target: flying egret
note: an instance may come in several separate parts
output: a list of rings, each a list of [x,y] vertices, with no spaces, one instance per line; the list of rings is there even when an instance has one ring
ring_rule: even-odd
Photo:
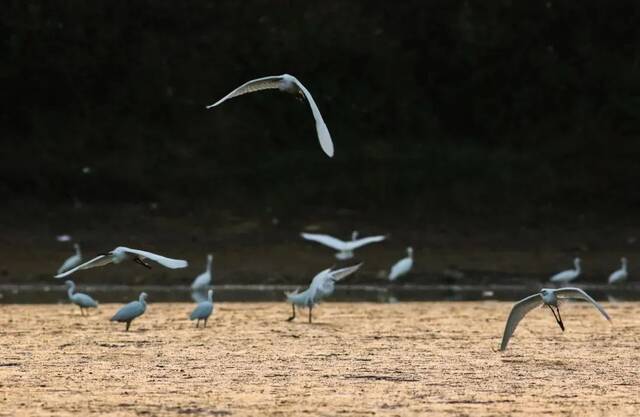
[[[213,311],[213,300],[212,298],[213,294],[213,290],[209,288],[207,300],[199,303],[193,311],[190,316],[190,320],[197,320],[196,327],[198,329],[200,320],[204,320],[204,327],[206,327],[207,321]]]
[[[400,260],[393,265],[389,273],[388,277],[389,281],[395,281],[397,278],[406,274],[412,269],[413,265],[413,247],[407,247],[407,257]]]
[[[79,265],[82,261],[82,257],[80,248],[79,244],[76,243],[73,245],[75,250],[75,254],[65,260],[65,261],[59,269],[57,273],[60,274],[73,268]]]
[[[576,279],[580,275],[581,271],[581,259],[576,257],[574,260],[575,269],[567,270],[556,274],[550,278],[550,282],[559,283],[563,283],[565,284]]]
[[[139,300],[131,302],[120,308],[116,313],[109,321],[126,322],[126,331],[128,331],[131,323],[134,319],[142,315],[146,310],[147,303],[146,305],[147,294],[143,291],[139,296]]]
[[[507,345],[517,326],[524,316],[533,309],[539,306],[547,306],[552,312],[556,321],[563,332],[565,329],[560,313],[558,303],[559,299],[583,299],[589,302],[600,311],[600,312],[609,322],[611,319],[602,307],[592,298],[582,290],[578,288],[566,287],[557,289],[542,289],[540,292],[522,299],[513,306],[507,321],[500,349],[502,351],[506,350]]]
[[[65,283],[67,287],[67,292],[69,300],[74,304],[79,306],[82,315],[85,315],[84,309],[97,308],[98,304],[93,298],[86,294],[82,293],[75,293],[75,289],[76,287],[74,282],[68,279]]]
[[[184,268],[188,265],[188,261],[168,258],[150,252],[124,247],[118,247],[106,254],[102,254],[92,259],[65,272],[55,275],[55,278],[61,278],[69,275],[77,271],[106,265],[110,263],[118,264],[126,260],[131,259],[135,262],[150,269],[151,267],[144,259],[148,259],[156,262],[170,269]]]
[[[315,120],[318,139],[323,151],[331,158],[334,153],[334,147],[327,127],[323,120],[322,116],[312,96],[302,83],[292,75],[286,74],[275,76],[269,76],[252,80],[247,82],[234,90],[218,101],[205,108],[209,109],[219,105],[229,99],[248,93],[269,89],[276,89],[296,95],[307,100],[309,104]]]
[[[326,269],[317,274],[313,279],[309,287],[303,292],[294,291],[286,294],[288,302],[292,303],[292,316],[286,320],[291,322],[296,316],[296,310],[295,306],[306,307],[310,310],[308,318],[310,324],[312,321],[312,309],[321,299],[326,297],[334,292],[336,282],[348,276],[358,270],[362,265],[362,263],[359,264],[335,270],[330,269]]]
[[[385,240],[386,236],[383,235],[373,236],[358,239],[358,231],[352,231],[352,241],[343,241],[329,235],[321,234],[301,233],[301,235],[304,239],[317,242],[334,249],[338,251],[335,255],[336,259],[343,260],[350,259],[354,256],[353,251],[356,249],[371,243],[379,242]]]
[[[210,285],[212,277],[211,268],[212,270],[212,258],[213,258],[212,254],[207,254],[207,263],[206,270],[195,278],[191,286],[192,290],[201,290],[206,289]]]
[[[627,260],[625,257],[621,258],[621,268],[618,270],[614,272],[609,276],[608,281],[609,284],[614,284],[619,283],[626,280],[628,276],[627,265]]]

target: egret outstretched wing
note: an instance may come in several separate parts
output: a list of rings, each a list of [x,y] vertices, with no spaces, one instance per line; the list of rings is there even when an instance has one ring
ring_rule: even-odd
[[[224,97],[213,104],[206,107],[208,109],[217,106],[227,100],[241,95],[257,91],[269,89],[279,89],[283,78],[282,76],[268,76],[248,81],[232,91]]]
[[[125,247],[117,247],[114,251],[120,250],[130,254],[136,255],[156,262],[168,268],[173,269],[184,268],[188,266],[188,262],[184,260],[174,259],[165,257],[160,255],[145,251],[141,250],[133,249]]]
[[[540,294],[538,293],[525,298],[514,305],[511,311],[507,321],[501,345],[500,350],[504,351],[506,348],[510,339],[519,323],[526,314],[533,309],[543,304],[543,300]]]
[[[611,321],[610,317],[599,303],[598,303],[591,297],[581,289],[572,287],[567,287],[565,288],[561,288],[556,290],[556,294],[559,298],[572,299],[582,299],[587,301],[591,303],[607,320]]]
[[[107,265],[113,261],[113,255],[109,254],[102,254],[92,259],[69,270],[59,274],[55,275],[54,278],[62,278],[72,274],[79,270],[88,269],[101,266]]]
[[[361,263],[347,267],[335,270],[331,270],[329,273],[330,277],[333,281],[339,281],[350,275],[358,270],[363,264],[364,263]]]
[[[303,93],[309,104],[315,120],[318,139],[322,149],[330,157],[332,157],[334,153],[334,148],[330,134],[319,110],[311,94],[301,82],[294,77],[292,77],[299,88]]]
[[[304,239],[317,242],[334,249],[340,251],[346,250],[347,246],[347,242],[341,240],[328,235],[321,234],[301,233],[301,235]]]
[[[386,239],[386,236],[381,235],[379,236],[373,236],[360,239],[354,241],[346,242],[346,249],[349,250],[354,250],[358,248],[368,244],[382,241]]]

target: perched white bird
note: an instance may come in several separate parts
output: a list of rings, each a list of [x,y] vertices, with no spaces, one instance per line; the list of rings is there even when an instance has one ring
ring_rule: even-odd
[[[86,294],[82,293],[75,293],[75,283],[68,279],[65,283],[68,289],[67,290],[69,300],[74,304],[79,306],[83,317],[85,314],[84,309],[97,308],[98,304],[93,298]]]
[[[126,322],[126,331],[128,331],[131,323],[134,319],[142,315],[146,310],[147,303],[146,305],[147,294],[143,291],[140,295],[138,300],[129,303],[119,309],[116,313],[109,321]]]
[[[212,254],[207,254],[207,263],[206,270],[195,278],[191,286],[192,290],[201,290],[206,289],[210,285],[212,277],[211,268],[212,270],[212,258],[213,258]]]
[[[196,327],[198,329],[200,320],[204,320],[204,327],[206,327],[207,321],[213,311],[213,300],[212,298],[213,294],[213,290],[209,288],[207,299],[206,301],[199,302],[195,309],[193,311],[190,316],[190,320],[197,320]]]
[[[313,279],[310,285],[306,290],[301,292],[295,291],[290,293],[286,293],[287,299],[292,305],[293,315],[286,320],[291,322],[296,316],[296,311],[295,306],[306,307],[310,310],[308,318],[310,324],[312,321],[312,312],[313,306],[319,302],[323,298],[328,296],[334,292],[335,286],[335,282],[344,278],[358,270],[362,265],[362,263],[356,265],[335,270],[326,269],[317,274]]]
[[[558,303],[559,299],[582,299],[587,301],[597,308],[604,317],[610,321],[611,319],[602,307],[592,298],[582,290],[578,288],[567,287],[556,289],[543,289],[538,293],[527,297],[521,300],[514,305],[508,318],[505,329],[500,349],[503,352],[506,348],[508,343],[518,324],[527,313],[538,306],[548,306],[552,312],[556,321],[563,332],[565,329],[560,313]],[[553,307],[556,308],[555,312]]]
[[[581,262],[580,258],[575,258],[574,263],[575,269],[568,270],[558,273],[550,278],[550,282],[559,283],[567,283],[574,280],[580,275],[581,271]]]
[[[318,139],[323,151],[331,158],[334,153],[334,147],[328,129],[314,100],[309,92],[300,81],[293,76],[288,74],[264,77],[249,81],[234,90],[218,101],[206,107],[208,109],[219,105],[229,99],[248,93],[269,89],[276,89],[297,95],[307,100],[309,104],[315,120]]]
[[[621,268],[618,270],[614,272],[609,276],[608,281],[609,284],[614,284],[619,283],[626,280],[628,276],[627,265],[627,260],[625,257],[621,258]]]
[[[389,273],[388,277],[389,281],[395,281],[397,278],[406,274],[412,269],[413,265],[413,251],[412,247],[407,247],[406,251],[408,256],[400,260],[393,265]]]
[[[354,256],[353,251],[356,249],[371,243],[379,242],[385,240],[386,236],[381,235],[362,238],[358,239],[358,231],[353,231],[351,241],[344,241],[328,235],[322,234],[301,233],[301,235],[304,239],[317,242],[334,249],[338,251],[335,255],[336,258],[342,260],[350,259]]]
[[[58,270],[58,275],[73,268],[79,265],[82,261],[82,257],[80,248],[79,244],[75,243],[74,248],[76,253],[67,259],[65,261],[62,265]]]
[[[126,260],[131,259],[135,262],[148,268],[152,268],[144,259],[148,259],[156,262],[168,268],[174,269],[188,267],[188,261],[168,258],[150,252],[124,247],[118,247],[106,254],[102,254],[92,259],[65,272],[55,275],[55,278],[61,278],[69,275],[77,271],[106,265],[110,263],[118,264]]]

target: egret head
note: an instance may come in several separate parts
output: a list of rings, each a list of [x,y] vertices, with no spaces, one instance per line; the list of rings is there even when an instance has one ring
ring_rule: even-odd
[[[551,292],[551,290],[549,289],[543,288],[540,292],[544,298],[545,297],[548,296]]]
[[[580,266],[581,262],[581,259],[578,257],[577,256],[574,260],[574,265],[575,263],[576,268]]]
[[[147,295],[145,292],[142,292],[139,297],[139,300],[142,301],[146,301],[148,296]]]
[[[625,266],[627,265],[627,261],[626,257],[622,257],[621,259],[621,263]]]
[[[80,251],[80,247],[78,243],[74,243],[74,245],[73,246],[77,253],[78,252]]]
[[[209,263],[211,263],[213,258],[213,255],[212,254],[208,254],[207,257],[208,264]]]
[[[71,287],[75,286],[74,282],[70,280],[66,280],[65,283],[65,284],[67,287]]]
[[[357,240],[359,233],[357,230],[354,230],[352,233],[352,239],[353,241]]]
[[[407,253],[409,257],[412,257],[413,255],[413,248],[411,247],[407,247]]]

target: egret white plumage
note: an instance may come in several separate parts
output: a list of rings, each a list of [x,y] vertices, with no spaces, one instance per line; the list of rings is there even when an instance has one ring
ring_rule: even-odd
[[[563,332],[565,329],[559,310],[558,301],[562,299],[582,299],[591,303],[607,320],[611,320],[605,310],[592,298],[582,290],[578,288],[567,287],[556,289],[542,289],[540,292],[527,297],[514,304],[507,321],[501,345],[500,350],[504,351],[518,324],[527,313],[539,306],[547,306],[552,312],[557,323]]]
[[[75,290],[76,287],[74,282],[68,279],[65,283],[67,287],[67,292],[69,300],[74,304],[79,306],[82,315],[85,316],[85,309],[93,308],[97,308],[98,304],[93,298],[86,294],[82,293],[76,293]]]
[[[389,281],[395,281],[397,278],[406,274],[412,269],[413,265],[413,251],[412,247],[407,247],[406,251],[408,256],[400,260],[393,265],[389,273],[388,277]]]
[[[309,287],[305,290],[301,292],[295,291],[286,294],[288,302],[292,303],[292,316],[287,319],[287,321],[293,320],[296,316],[296,310],[295,306],[306,307],[309,309],[308,322],[312,323],[312,309],[321,299],[326,297],[333,293],[335,289],[335,283],[355,272],[362,266],[362,263],[348,267],[334,270],[330,268],[323,270],[314,277]]]
[[[556,274],[550,278],[550,282],[559,283],[567,283],[576,279],[581,273],[581,259],[576,257],[574,260],[574,269],[570,269]]]
[[[200,320],[204,320],[204,327],[206,327],[207,321],[213,311],[213,300],[212,298],[213,294],[213,290],[209,288],[208,293],[208,299],[199,303],[193,311],[190,316],[190,320],[197,320],[196,327],[198,329]]]
[[[147,304],[146,305],[147,294],[143,291],[139,296],[139,300],[131,302],[120,308],[116,313],[110,320],[111,321],[122,322],[126,323],[126,331],[128,331],[131,323],[134,319],[140,316],[145,313]]]
[[[192,290],[199,290],[206,289],[210,285],[212,277],[212,258],[213,258],[212,254],[207,254],[207,263],[206,270],[195,278],[191,286]]]
[[[71,256],[67,259],[65,261],[58,270],[58,275],[73,268],[77,266],[82,262],[82,258],[80,246],[77,242],[73,245],[75,250],[75,254]]]
[[[617,270],[610,275],[608,279],[608,283],[610,284],[614,284],[622,282],[626,280],[628,276],[627,265],[627,260],[625,257],[621,258],[621,269]]]
[[[263,77],[249,81],[234,90],[218,101],[206,107],[208,109],[219,105],[229,99],[248,93],[270,89],[276,89],[293,94],[305,99],[309,104],[315,120],[318,139],[322,150],[331,158],[334,153],[334,147],[328,129],[316,104],[311,94],[301,82],[293,76],[288,74]]]
[[[342,260],[353,258],[354,254],[353,251],[356,249],[369,244],[382,241],[386,239],[385,235],[372,236],[358,239],[358,231],[352,231],[352,241],[344,241],[331,236],[323,234],[301,233],[301,235],[304,239],[317,242],[329,247],[338,251],[335,255],[336,258]]]
[[[171,269],[184,268],[188,265],[187,261],[169,258],[149,252],[125,247],[118,247],[108,253],[99,255],[91,260],[62,273],[55,275],[55,278],[61,278],[70,275],[77,271],[106,265],[112,263],[118,264],[122,262],[130,259],[143,266],[150,269],[152,267],[144,260],[149,259]]]

